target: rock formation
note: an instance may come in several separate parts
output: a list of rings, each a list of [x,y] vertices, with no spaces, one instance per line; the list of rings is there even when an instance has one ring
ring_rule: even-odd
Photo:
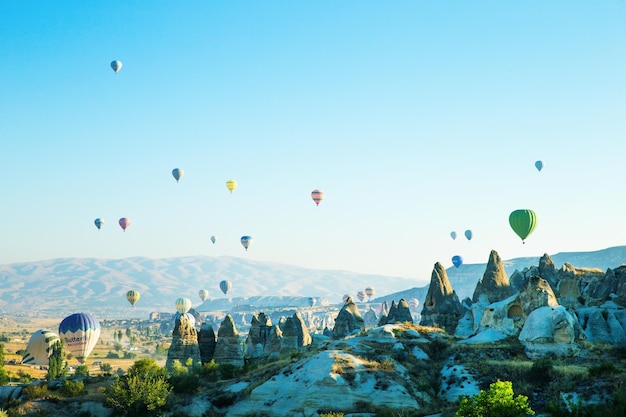
[[[172,336],[172,343],[168,351],[166,363],[166,368],[170,370],[175,360],[179,360],[183,365],[190,359],[195,363],[201,363],[201,359],[198,341],[197,329],[192,325],[192,318],[186,314],[182,314],[176,319]]]
[[[364,330],[365,326],[363,318],[361,316],[358,307],[349,297],[348,299],[340,311],[335,321],[335,325],[333,329],[332,336],[335,339],[345,338],[356,330]]]
[[[204,323],[198,333],[198,342],[201,360],[203,364],[208,363],[213,359],[216,343],[216,336],[212,326],[208,323]]]
[[[239,341],[239,334],[236,328],[233,320],[230,315],[226,315],[219,328],[217,341],[213,358],[217,364],[230,364],[238,367],[242,367],[244,363],[243,354]]]
[[[481,302],[488,304],[506,299],[514,293],[511,287],[501,259],[498,253],[493,249],[490,254],[484,275],[478,282],[473,295],[472,300],[474,303]]]
[[[532,312],[538,308],[544,306],[555,307],[559,305],[557,299],[548,282],[542,278],[537,276],[531,276],[528,280],[525,287],[520,291],[518,299],[524,315],[526,318]]]
[[[444,328],[448,333],[453,334],[460,319],[464,312],[461,304],[451,285],[444,267],[441,263],[437,262],[434,267],[431,277],[431,281],[421,315],[420,325]]]
[[[251,321],[250,320],[251,325],[248,336],[246,340],[246,351],[245,356],[251,358],[265,357],[265,347],[268,343],[272,327],[271,318],[262,312],[258,314],[253,314]]]
[[[378,324],[379,326],[387,324],[408,322],[413,323],[412,317],[409,309],[408,302],[402,298],[397,305],[393,300],[388,314],[385,316],[381,316],[381,319]]]
[[[527,318],[518,338],[525,347],[526,355],[530,358],[534,359],[548,355],[565,356],[570,356],[576,353],[579,349],[575,343],[576,337],[576,328],[577,324],[574,318],[564,307],[560,306],[552,307],[545,306],[536,309]]]
[[[282,334],[281,349],[280,351],[281,355],[290,354],[298,351],[298,337],[299,335],[298,328],[293,317],[288,317],[282,327]]]
[[[292,318],[297,328],[298,342],[298,349],[309,345],[313,342],[309,331],[300,313],[301,312],[295,312]]]
[[[376,326],[378,322],[378,318],[375,311],[370,307],[363,316],[364,323],[366,327],[369,327]]]

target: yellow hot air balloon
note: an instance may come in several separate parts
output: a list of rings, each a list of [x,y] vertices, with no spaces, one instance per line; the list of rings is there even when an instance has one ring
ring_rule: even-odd
[[[232,192],[236,189],[237,185],[238,185],[236,180],[231,180],[233,179],[226,181],[226,186],[227,188],[230,192],[232,195]]]
[[[138,291],[134,290],[129,290],[126,294],[126,298],[131,305],[132,306],[134,307],[135,303],[140,299],[140,294]]]

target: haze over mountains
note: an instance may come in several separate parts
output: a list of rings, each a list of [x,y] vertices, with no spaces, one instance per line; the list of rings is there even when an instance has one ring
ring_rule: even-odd
[[[7,314],[33,314],[62,315],[80,311],[87,311],[105,317],[145,317],[149,311],[174,312],[174,303],[177,297],[189,297],[198,310],[227,309],[238,304],[251,304],[261,308],[271,306],[305,306],[308,297],[324,298],[331,304],[341,303],[342,294],[354,294],[368,286],[376,288],[376,299],[423,298],[431,277],[408,278],[364,274],[342,271],[308,269],[289,265],[252,261],[241,258],[194,256],[162,259],[132,258],[115,260],[68,258],[4,265],[0,266],[0,312]],[[626,262],[626,245],[590,252],[570,252],[551,255],[557,268],[566,262],[578,267],[599,268],[604,270],[617,267]],[[476,283],[483,275],[487,264],[467,264],[458,268],[450,267],[447,271],[451,283],[461,299],[472,294]],[[539,258],[526,257],[504,261],[506,272],[510,276],[515,270],[538,264]],[[129,289],[139,290],[142,298],[132,309],[124,296]],[[223,278],[233,282],[233,290],[226,297],[217,287]],[[197,293],[202,287],[209,290],[210,296],[202,307]]]

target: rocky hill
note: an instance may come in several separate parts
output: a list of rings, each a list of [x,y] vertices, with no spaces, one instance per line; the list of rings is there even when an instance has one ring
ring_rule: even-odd
[[[423,302],[428,287],[429,277],[408,278],[361,274],[346,271],[316,270],[281,264],[258,262],[238,258],[194,256],[162,259],[132,258],[115,260],[70,258],[4,265],[0,266],[0,312],[15,314],[34,314],[59,315],[85,310],[104,317],[131,317],[144,315],[152,311],[173,311],[174,300],[179,297],[189,297],[202,311],[231,309],[239,305],[249,305],[261,308],[276,306],[302,307],[307,305],[309,297],[315,297],[317,301],[340,304],[343,294],[354,294],[367,286],[373,286],[380,297],[373,300],[377,302],[416,298]],[[617,267],[626,261],[626,245],[592,252],[559,253],[551,256],[558,269],[565,261],[581,267],[606,269]],[[477,282],[483,275],[486,264],[464,264],[459,268],[449,267],[446,272],[459,298],[471,297]],[[505,270],[510,277],[516,271],[537,263],[538,258],[519,258],[504,261]],[[129,289],[140,290],[141,300],[131,309],[124,296]],[[225,278],[233,283],[233,290],[224,297],[217,284]],[[198,291],[203,288],[209,289],[209,298],[201,307]]]

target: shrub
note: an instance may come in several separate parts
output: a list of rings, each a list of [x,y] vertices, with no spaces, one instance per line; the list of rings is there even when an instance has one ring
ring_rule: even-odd
[[[489,391],[483,391],[471,397],[462,397],[459,408],[454,417],[525,417],[528,415],[534,415],[534,411],[530,408],[527,397],[522,395],[515,397],[513,392],[512,383],[508,381],[498,381],[490,385]]]
[[[532,367],[528,371],[527,377],[530,383],[537,385],[545,385],[551,381],[554,375],[553,361],[549,358],[543,358],[533,362]]]
[[[49,393],[47,385],[43,384],[41,385],[31,385],[23,387],[22,393],[27,400],[31,400],[47,398]]]
[[[606,375],[610,375],[617,372],[617,368],[610,362],[602,362],[600,365],[594,366],[589,369],[589,376],[594,377],[598,377]]]
[[[62,385],[60,389],[61,394],[67,397],[71,397],[83,394],[85,390],[83,381],[65,380]]]
[[[80,364],[82,365],[78,365],[75,369],[74,376],[77,377],[88,377],[89,375],[89,369],[88,365],[84,364]]]

